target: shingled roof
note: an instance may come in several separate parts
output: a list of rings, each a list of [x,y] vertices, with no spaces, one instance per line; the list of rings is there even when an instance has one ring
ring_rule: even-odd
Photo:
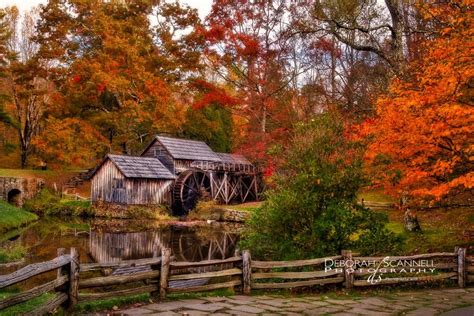
[[[249,161],[243,156],[239,154],[219,153],[217,153],[217,154],[223,163],[228,163],[246,165],[251,165],[253,164]]]
[[[161,179],[175,179],[175,176],[171,174],[169,170],[156,158],[135,157],[131,156],[117,155],[108,154],[106,158],[110,159],[117,167],[121,171],[125,177],[130,178],[138,178]]]
[[[162,136],[156,136],[156,140],[160,142],[167,150],[174,159],[193,160],[205,161],[218,162],[222,162],[218,155],[214,152],[212,150],[205,142],[201,141],[174,138],[170,137]]]

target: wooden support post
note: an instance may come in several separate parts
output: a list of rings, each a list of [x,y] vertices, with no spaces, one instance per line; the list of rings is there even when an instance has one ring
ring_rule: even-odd
[[[163,300],[166,298],[166,294],[168,287],[169,275],[170,265],[171,249],[169,248],[162,248],[161,270],[160,273],[160,299]]]
[[[248,295],[250,295],[251,291],[251,255],[249,250],[244,250],[242,254],[242,258],[243,262],[242,266],[243,282],[243,294]]]
[[[63,276],[63,275],[66,274],[67,269],[66,271],[65,267],[60,267],[62,268],[58,268],[57,273],[57,277],[58,279]],[[59,257],[65,255],[65,248],[58,248],[57,251],[57,256]]]
[[[254,184],[255,196],[255,200],[258,201],[258,186],[257,175],[254,175]]]
[[[70,251],[71,260],[69,270],[69,279],[68,302],[68,309],[72,309],[78,300],[79,278],[79,267],[80,269],[79,260],[79,255],[76,248],[71,248]]]
[[[345,266],[349,263],[353,263],[352,258],[352,254],[351,250],[342,250],[341,253],[342,256],[344,261],[344,284],[345,288],[349,290],[353,288],[354,280],[354,275],[353,270],[357,267],[353,266],[349,267]]]
[[[457,254],[458,274],[458,285],[460,288],[464,288],[466,283],[466,249],[464,248],[457,248]]]

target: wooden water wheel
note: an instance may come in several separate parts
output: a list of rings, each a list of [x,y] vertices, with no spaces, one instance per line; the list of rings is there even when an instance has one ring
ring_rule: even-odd
[[[176,211],[181,215],[186,214],[196,206],[199,199],[211,199],[211,182],[209,176],[206,172],[199,170],[186,170],[179,175],[175,183],[173,191],[174,202]]]

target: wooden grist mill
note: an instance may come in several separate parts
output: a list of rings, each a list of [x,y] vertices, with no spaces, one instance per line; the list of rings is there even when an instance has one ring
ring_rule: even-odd
[[[116,204],[138,205],[167,203],[171,205],[176,215],[186,214],[195,207],[199,200],[214,200],[222,204],[240,203],[258,200],[263,186],[259,169],[241,155],[215,152],[204,142],[163,136],[156,136],[139,157],[108,155],[102,164],[97,168],[92,177],[92,202],[99,201]]]
[[[260,186],[259,179],[259,174],[256,168],[242,156],[233,154],[217,153],[222,162],[212,162],[196,161],[191,164],[191,168],[186,170],[179,174],[174,186],[173,196],[177,207],[187,212],[195,207],[195,205],[199,199],[213,199],[223,204],[238,203],[257,200]]]

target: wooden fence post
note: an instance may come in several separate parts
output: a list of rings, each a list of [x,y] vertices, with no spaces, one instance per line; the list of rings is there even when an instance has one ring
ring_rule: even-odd
[[[62,267],[57,269],[57,278],[59,278],[65,274],[66,274],[66,270],[65,267]],[[57,257],[61,257],[61,256],[65,255],[65,248],[58,248],[57,251]]]
[[[162,248],[161,268],[160,275],[160,299],[163,300],[166,298],[166,294],[168,286],[169,276],[170,265],[171,249],[169,248]]]
[[[242,254],[242,258],[243,264],[242,263],[243,284],[243,294],[248,295],[250,295],[251,291],[251,255],[249,250],[244,250]]]
[[[344,284],[345,288],[349,290],[353,288],[354,280],[354,273],[350,270],[357,268],[353,265],[349,270],[347,266],[346,266],[348,262],[353,263],[352,258],[352,254],[351,250],[342,250],[341,253],[342,256],[344,261]]]
[[[457,255],[458,275],[458,285],[460,288],[464,288],[466,283],[466,248],[457,248]]]
[[[68,302],[68,309],[72,309],[76,303],[77,304],[78,299],[79,277],[79,255],[76,248],[70,248],[70,254],[71,258],[69,272],[69,279]]]

